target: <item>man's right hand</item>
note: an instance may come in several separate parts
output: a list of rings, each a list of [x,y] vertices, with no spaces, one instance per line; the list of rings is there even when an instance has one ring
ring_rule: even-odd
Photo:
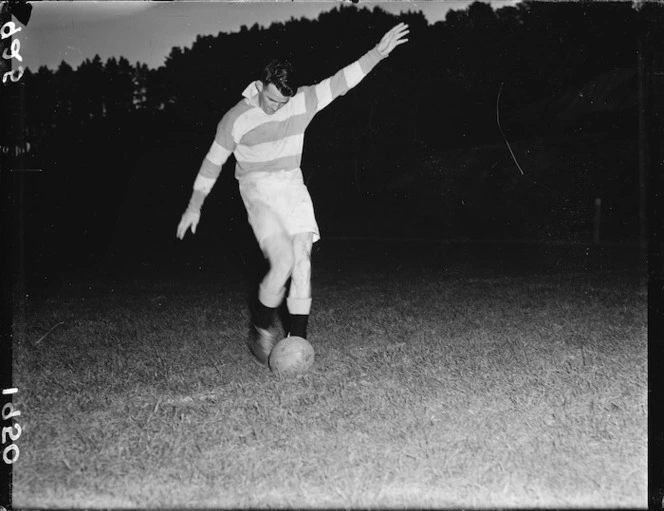
[[[200,212],[196,212],[187,210],[183,215],[177,229],[177,237],[181,240],[183,239],[188,229],[191,228],[192,234],[195,234],[198,223],[200,219]]]

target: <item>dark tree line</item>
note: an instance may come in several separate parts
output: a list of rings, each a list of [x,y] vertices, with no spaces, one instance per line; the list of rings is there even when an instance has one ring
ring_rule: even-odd
[[[318,116],[307,133],[303,169],[318,209],[319,221],[327,234],[558,238],[587,237],[593,198],[603,196],[612,235],[621,239],[633,237],[637,190],[637,45],[654,5],[637,10],[628,2],[528,2],[496,10],[478,1],[462,11],[449,11],[445,20],[430,26],[420,12],[396,17],[378,8],[338,7],[315,20],[295,19],[264,28],[254,25],[233,33],[198,37],[191,48],[173,48],[164,65],[155,70],[122,58],[102,62],[98,56],[74,69],[63,61],[57,69],[28,70],[23,79],[26,140],[30,142],[29,164],[43,168],[39,181],[31,177],[24,183],[26,218],[34,237],[32,252],[43,259],[58,253],[99,253],[116,246],[169,246],[199,165],[212,140],[216,124],[269,58],[286,55],[293,61],[302,84],[315,83],[361,56],[398,20],[411,24],[410,42],[377,67],[363,83]],[[231,161],[205,207],[219,218],[201,226],[201,238],[211,240],[246,229],[242,208],[233,184]],[[651,66],[661,65],[661,31],[651,30],[648,56]]]

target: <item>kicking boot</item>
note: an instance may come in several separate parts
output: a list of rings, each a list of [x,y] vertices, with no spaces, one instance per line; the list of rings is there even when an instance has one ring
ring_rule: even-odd
[[[276,335],[269,330],[258,327],[254,325],[251,329],[247,340],[247,344],[251,352],[258,361],[263,365],[267,366],[269,356],[277,340]]]

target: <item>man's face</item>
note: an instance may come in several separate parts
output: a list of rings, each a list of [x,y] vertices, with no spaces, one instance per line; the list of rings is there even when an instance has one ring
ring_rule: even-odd
[[[266,85],[259,81],[257,85],[259,92],[259,104],[261,108],[266,114],[271,115],[273,114],[281,108],[288,102],[290,98],[280,93],[274,84],[270,83]]]

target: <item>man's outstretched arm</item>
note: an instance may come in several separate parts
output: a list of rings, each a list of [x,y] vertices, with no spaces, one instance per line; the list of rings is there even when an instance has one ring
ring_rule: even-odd
[[[344,94],[362,80],[381,60],[385,58],[398,46],[408,41],[406,37],[409,33],[408,24],[400,23],[386,33],[377,45],[355,62],[344,68],[331,77],[312,87],[315,92],[316,106],[316,111],[320,111],[328,105],[336,98]]]
[[[232,147],[232,139],[228,133],[225,118],[219,123],[215,139],[201,165],[200,169],[194,182],[192,194],[188,206],[183,215],[177,229],[177,237],[182,240],[189,229],[195,234],[200,217],[201,209],[204,202],[219,176],[223,165],[231,154],[232,150],[227,149],[228,145]]]

